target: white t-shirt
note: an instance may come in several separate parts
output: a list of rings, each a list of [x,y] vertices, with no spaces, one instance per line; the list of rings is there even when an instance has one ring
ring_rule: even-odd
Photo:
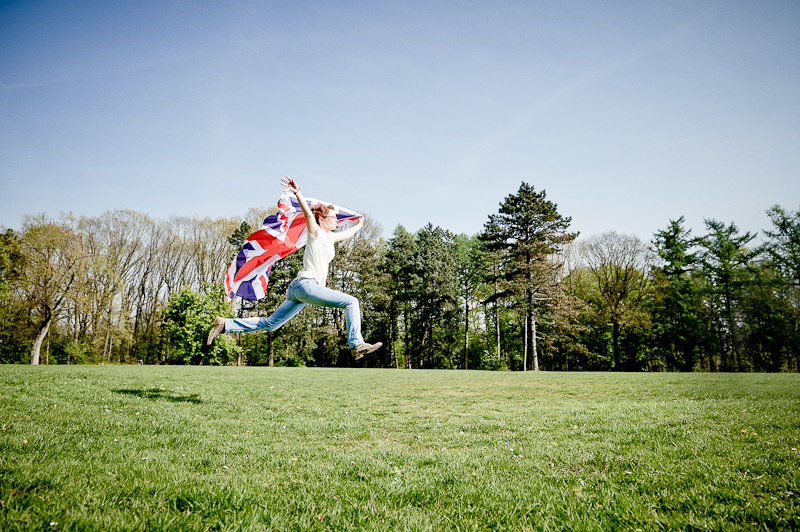
[[[316,279],[320,286],[326,286],[329,264],[335,256],[335,233],[323,231],[320,227],[317,232],[317,236],[315,237],[308,233],[303,260],[303,267],[298,274],[297,278],[311,278]]]

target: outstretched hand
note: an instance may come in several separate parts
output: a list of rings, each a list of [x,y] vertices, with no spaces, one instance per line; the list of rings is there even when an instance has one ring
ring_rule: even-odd
[[[288,191],[297,194],[300,190],[300,188],[296,181],[288,176],[287,176],[281,180],[282,186],[288,187],[283,190]]]
[[[319,227],[311,210],[305,198],[300,193],[300,188],[296,181],[288,176],[287,176],[281,180],[282,185],[286,187],[283,191],[288,191],[294,193],[297,198],[300,207],[304,215],[309,233],[316,238]]]
[[[359,217],[354,225],[342,231],[337,231],[335,234],[335,241],[340,241],[351,238],[354,235],[361,229],[364,223],[364,217]]]

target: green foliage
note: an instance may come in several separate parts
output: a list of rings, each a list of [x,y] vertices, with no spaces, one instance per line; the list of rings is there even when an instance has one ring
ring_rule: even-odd
[[[241,248],[248,237],[252,233],[252,229],[247,221],[242,221],[240,225],[227,239],[228,243],[232,246],[237,254],[240,248]]]
[[[0,303],[8,298],[9,293],[8,272],[10,268],[11,262],[9,255],[6,249],[5,239],[0,239]]]
[[[771,240],[764,246],[764,250],[770,255],[778,269],[784,277],[797,288],[800,288],[800,210],[793,213],[777,205],[766,211],[773,224],[773,230],[764,232]]]
[[[441,228],[428,224],[415,234],[408,233],[402,226],[398,226],[388,243],[383,269],[383,292],[386,298],[385,308],[388,315],[388,327],[387,342],[393,350],[402,343],[402,353],[392,351],[392,357],[397,367],[401,365],[408,368],[453,368],[461,365],[454,355],[458,350],[460,331],[459,281],[457,267],[457,245],[455,235]]]
[[[748,353],[752,358],[751,362],[753,367],[762,368],[768,371],[779,371],[790,363],[792,351],[796,352],[800,342],[798,331],[799,316],[794,292],[791,287],[784,282],[784,278],[771,262],[753,266],[750,281],[744,288],[741,296],[742,304],[742,313],[745,318],[743,332]]]
[[[36,325],[33,320],[29,302],[19,297],[12,297],[20,292],[21,277],[24,273],[25,257],[22,252],[18,235],[12,229],[7,229],[4,233],[0,233],[0,363],[26,363],[30,361],[31,339],[34,335]]]
[[[428,224],[417,232],[415,251],[412,260],[415,277],[418,281],[413,294],[413,301],[415,312],[411,322],[410,345],[410,356],[420,367],[437,368],[454,366],[452,356],[457,338],[453,326],[457,327],[458,322],[457,291],[457,274],[454,267],[456,247],[453,233]]]
[[[204,345],[215,316],[231,317],[230,308],[222,302],[222,286],[217,286],[201,294],[187,287],[183,287],[171,297],[161,312],[161,325],[169,346],[168,363],[223,365],[235,361],[237,356],[241,353],[241,349],[229,335],[221,335],[209,346]]]
[[[306,360],[299,354],[290,354],[285,357],[279,359],[275,365],[279,367],[306,367]]]
[[[11,364],[30,363],[31,339],[35,336],[36,324],[30,313],[27,303],[11,297],[7,302],[0,304],[0,364]]]
[[[67,342],[64,346],[64,353],[66,356],[66,362],[70,364],[90,364],[95,362],[91,354],[91,346],[82,340],[77,342]]]
[[[481,354],[480,367],[481,370],[498,371],[507,371],[508,369],[504,360],[488,350],[483,350]]]

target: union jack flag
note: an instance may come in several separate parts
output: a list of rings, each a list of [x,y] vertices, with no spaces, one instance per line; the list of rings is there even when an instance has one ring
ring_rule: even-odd
[[[298,201],[294,194],[285,191],[278,202],[278,212],[267,217],[262,224],[262,228],[249,236],[240,251],[227,270],[225,277],[226,294],[228,302],[237,296],[249,300],[257,300],[265,297],[270,270],[275,262],[304,246],[307,241],[307,231],[306,222]],[[363,217],[359,213],[325,202],[310,198],[305,198],[310,207],[318,203],[332,205],[337,218],[337,225]]]

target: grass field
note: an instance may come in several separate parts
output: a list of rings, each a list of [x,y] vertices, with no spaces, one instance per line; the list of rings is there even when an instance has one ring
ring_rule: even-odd
[[[100,366],[0,366],[0,530],[284,530],[763,530],[800,529],[800,374],[669,374],[531,373],[210,367]]]

